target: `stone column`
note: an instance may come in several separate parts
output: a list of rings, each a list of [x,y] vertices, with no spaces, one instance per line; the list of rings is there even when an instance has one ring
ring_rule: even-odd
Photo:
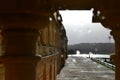
[[[120,28],[115,28],[117,29],[112,29],[111,35],[112,34],[113,35],[115,42],[115,54],[111,55],[111,57],[114,61],[116,67],[115,72],[115,80],[120,80],[120,60],[119,62],[120,58]]]
[[[42,29],[41,26],[43,27],[45,23],[44,19],[39,16],[28,14],[8,14],[6,15],[0,16],[0,18],[3,22],[3,26],[2,33],[4,43],[3,43],[4,48],[4,52],[2,57],[1,58],[5,67],[5,80],[36,80],[37,78],[36,71],[36,67],[38,62],[41,58],[38,56],[36,56],[36,42],[38,38],[39,34],[39,29]]]
[[[5,51],[2,58],[4,66],[5,66],[5,80],[35,80],[36,78],[36,67],[37,63],[40,59],[40,58],[35,56],[36,46],[35,47],[38,34],[37,30],[29,29],[7,29],[9,30],[4,30],[3,29],[2,34],[4,38],[4,45],[5,45],[4,49]]]

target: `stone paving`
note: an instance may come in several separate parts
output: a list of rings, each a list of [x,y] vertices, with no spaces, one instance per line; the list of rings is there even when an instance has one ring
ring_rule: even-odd
[[[92,61],[91,59],[87,58],[79,57],[75,57],[69,56],[67,60],[66,61],[65,67],[61,70],[60,74],[58,74],[57,79],[58,80],[114,80],[115,78],[115,72],[97,63]]]

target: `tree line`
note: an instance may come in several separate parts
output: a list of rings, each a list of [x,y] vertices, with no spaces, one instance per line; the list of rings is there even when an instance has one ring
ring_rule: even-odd
[[[89,52],[91,52],[95,54],[110,54],[115,52],[115,47],[114,43],[78,43],[80,44],[68,45],[68,54],[75,54],[78,49],[82,55],[83,54],[86,53],[84,54],[89,54]]]

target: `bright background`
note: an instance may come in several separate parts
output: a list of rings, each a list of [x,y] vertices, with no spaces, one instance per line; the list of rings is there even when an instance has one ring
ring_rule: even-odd
[[[112,36],[110,34],[110,32],[111,30],[105,28],[100,24],[102,23],[92,23],[92,14],[93,16],[92,10],[86,11],[71,11],[65,10],[67,11],[60,11],[60,13],[62,16],[63,20],[63,24],[65,27],[67,34],[68,40],[68,44],[86,43],[111,43],[111,42],[113,43],[114,41]],[[110,35],[112,37],[110,39]]]

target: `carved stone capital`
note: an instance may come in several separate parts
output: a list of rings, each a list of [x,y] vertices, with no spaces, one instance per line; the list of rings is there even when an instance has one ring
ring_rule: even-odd
[[[120,39],[120,27],[115,27],[117,28],[111,28],[111,30],[112,30],[110,34],[113,35],[114,39]]]
[[[120,22],[119,24],[120,20],[120,16],[119,13],[120,15],[120,10],[103,10],[105,11],[101,11],[101,13],[99,17],[99,19],[101,23],[104,27],[112,29],[120,27]]]
[[[20,28],[24,28],[27,29],[25,28],[39,29],[43,29],[49,22],[49,16],[40,16],[29,14],[3,14],[5,15],[0,15],[0,19],[2,23],[1,24],[3,29],[15,28],[20,29]]]
[[[114,29],[116,28],[112,29],[111,34],[111,36],[112,34],[115,41],[115,54],[120,57],[120,48],[119,50],[120,46],[120,28],[118,28]]]

